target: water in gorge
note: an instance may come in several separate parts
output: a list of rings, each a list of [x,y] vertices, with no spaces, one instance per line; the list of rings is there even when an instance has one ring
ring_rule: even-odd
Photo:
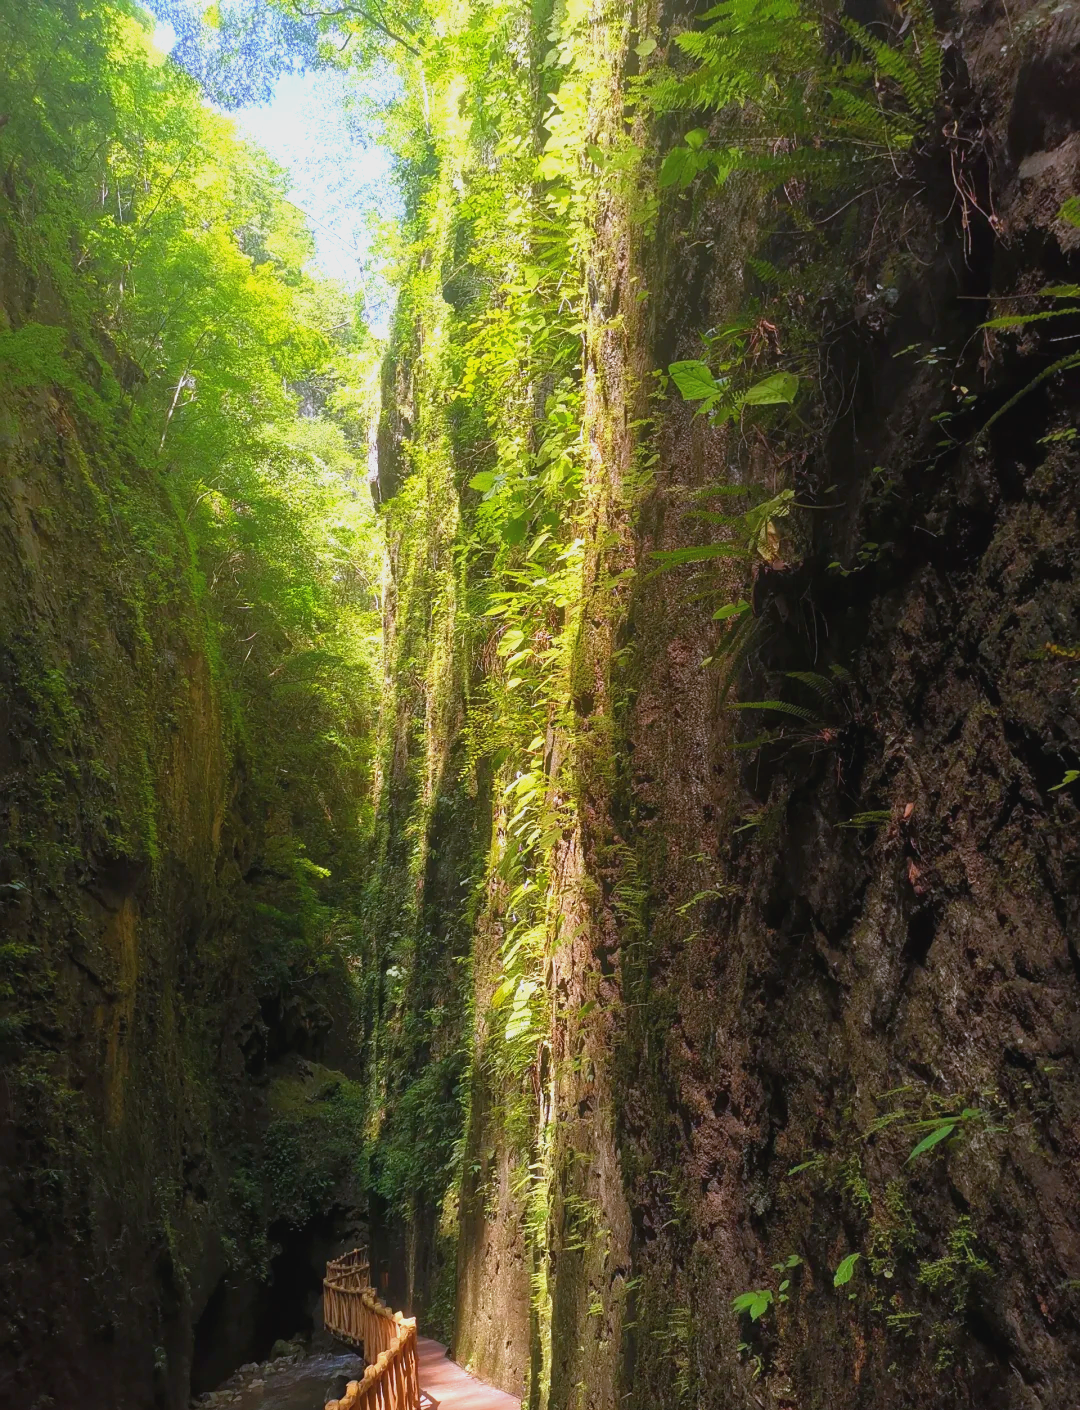
[[[364,1362],[362,1357],[350,1352],[319,1352],[297,1356],[274,1358],[260,1365],[249,1364],[241,1368],[217,1389],[192,1400],[191,1405],[202,1410],[322,1410],[327,1401],[341,1397],[347,1383],[363,1376]]]

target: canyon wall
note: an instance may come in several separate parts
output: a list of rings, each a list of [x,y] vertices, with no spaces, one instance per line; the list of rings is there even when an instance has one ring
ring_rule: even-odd
[[[501,1067],[496,1044],[507,1025],[515,796],[529,756],[493,754],[497,785],[476,837],[493,862],[473,906],[470,1087],[459,1189],[456,1348],[463,1359],[534,1406],[1070,1406],[1078,1362],[1077,839],[1074,773],[1077,766],[1076,370],[1062,367],[1077,315],[1050,324],[1065,342],[981,326],[1050,286],[1071,298],[1080,234],[1062,206],[1076,190],[1080,35],[1072,9],[963,7],[935,17],[944,42],[940,95],[910,162],[869,201],[824,217],[812,259],[791,209],[807,196],[797,182],[766,198],[748,181],[662,192],[653,230],[618,186],[600,195],[587,271],[582,363],[583,559],[566,690],[535,742],[561,824],[545,858],[547,947],[529,982],[539,1030],[526,1068]],[[764,371],[791,352],[767,311],[778,268],[805,341],[801,376],[815,388],[795,423],[713,425],[651,374],[701,356],[702,338],[739,321]],[[481,435],[462,417],[443,432],[444,480],[467,538],[491,483]],[[753,488],[768,508],[747,561],[702,551],[716,486]],[[493,739],[481,679],[506,657],[497,620],[476,615],[458,680]],[[590,31],[609,105],[640,66],[622,16],[608,15]],[[419,373],[405,423],[387,409],[388,483],[433,446]],[[443,338],[483,264],[451,230],[441,276]],[[432,538],[414,532],[402,561],[430,560]],[[421,347],[434,325],[410,305],[405,323]],[[640,13],[635,32],[670,38],[666,19]],[[451,863],[450,840],[428,825],[425,846]],[[590,139],[603,151],[608,108],[594,107]],[[434,602],[432,642],[452,630]]]

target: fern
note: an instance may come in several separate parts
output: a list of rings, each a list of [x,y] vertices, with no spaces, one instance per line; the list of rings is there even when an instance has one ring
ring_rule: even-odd
[[[1057,374],[1080,366],[1080,353],[1073,353],[1055,362],[1038,374],[1027,384],[991,415],[982,428],[983,433],[1009,411],[1022,399],[1038,386]]]
[[[762,283],[775,286],[779,288],[784,288],[791,275],[789,271],[782,271],[769,261],[759,257],[752,257],[747,260],[747,265]]]
[[[827,700],[834,699],[836,692],[836,683],[815,672],[805,671],[790,671],[785,674],[790,679],[796,680],[811,689],[821,698]]]
[[[838,115],[841,136],[856,132],[876,146],[906,150],[911,146],[920,124],[906,115],[887,111],[858,92],[846,89],[836,89],[830,95],[830,112]]]
[[[918,0],[910,8],[911,32],[899,43],[888,43],[851,18],[838,21],[857,52],[854,56],[831,55],[821,22],[802,0],[727,0],[706,14],[707,28],[678,36],[677,46],[697,64],[685,78],[663,70],[643,88],[648,101],[656,112],[711,111],[722,115],[721,127],[707,147],[702,129],[696,129],[664,159],[660,184],[685,186],[710,169],[721,183],[737,170],[758,173],[772,187],[796,178],[813,179],[827,189],[851,185],[910,149],[933,113],[940,89],[943,52],[928,8]]]
[[[909,7],[913,20],[912,31],[902,46],[894,47],[874,37],[860,23],[845,17],[840,22],[845,31],[870,57],[877,72],[893,80],[910,110],[924,121],[932,116],[940,88],[943,51],[934,29],[932,16],[926,6],[916,2]]]
[[[703,562],[722,557],[733,557],[742,556],[739,545],[732,543],[715,544],[687,547],[675,550],[658,550],[650,552],[650,557],[657,562],[660,568],[669,568],[686,564]]]
[[[1039,373],[992,414],[982,428],[984,432],[1038,386],[1057,374],[1080,366],[1080,353],[1073,352],[1054,362]],[[986,329],[995,330],[1020,329],[1028,324],[1065,316],[1074,316],[1080,313],[1080,305],[1068,304],[1063,307],[1017,315],[1003,315],[987,321],[981,326]],[[1080,286],[1070,284],[1048,287],[1040,292],[1044,296],[1059,299],[1073,299],[1080,295]],[[1066,210],[1067,202],[1058,216]]]
[[[785,701],[775,700],[768,701],[732,702],[729,708],[736,710],[767,710],[788,715],[799,720],[816,726],[821,723],[812,711]]]

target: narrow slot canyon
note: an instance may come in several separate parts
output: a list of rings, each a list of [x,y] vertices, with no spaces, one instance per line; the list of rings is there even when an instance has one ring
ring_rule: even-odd
[[[113,1410],[1078,1410],[1080,1398],[1080,7],[1072,0],[624,0],[0,0],[0,1408]]]

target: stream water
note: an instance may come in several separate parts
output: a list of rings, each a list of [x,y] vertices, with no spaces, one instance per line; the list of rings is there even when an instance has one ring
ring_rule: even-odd
[[[253,1365],[243,1368],[216,1390],[192,1402],[200,1410],[225,1410],[229,1406],[239,1410],[322,1410],[326,1400],[341,1396],[348,1381],[362,1378],[364,1359],[352,1353],[327,1353],[298,1357],[282,1357],[258,1366]]]

